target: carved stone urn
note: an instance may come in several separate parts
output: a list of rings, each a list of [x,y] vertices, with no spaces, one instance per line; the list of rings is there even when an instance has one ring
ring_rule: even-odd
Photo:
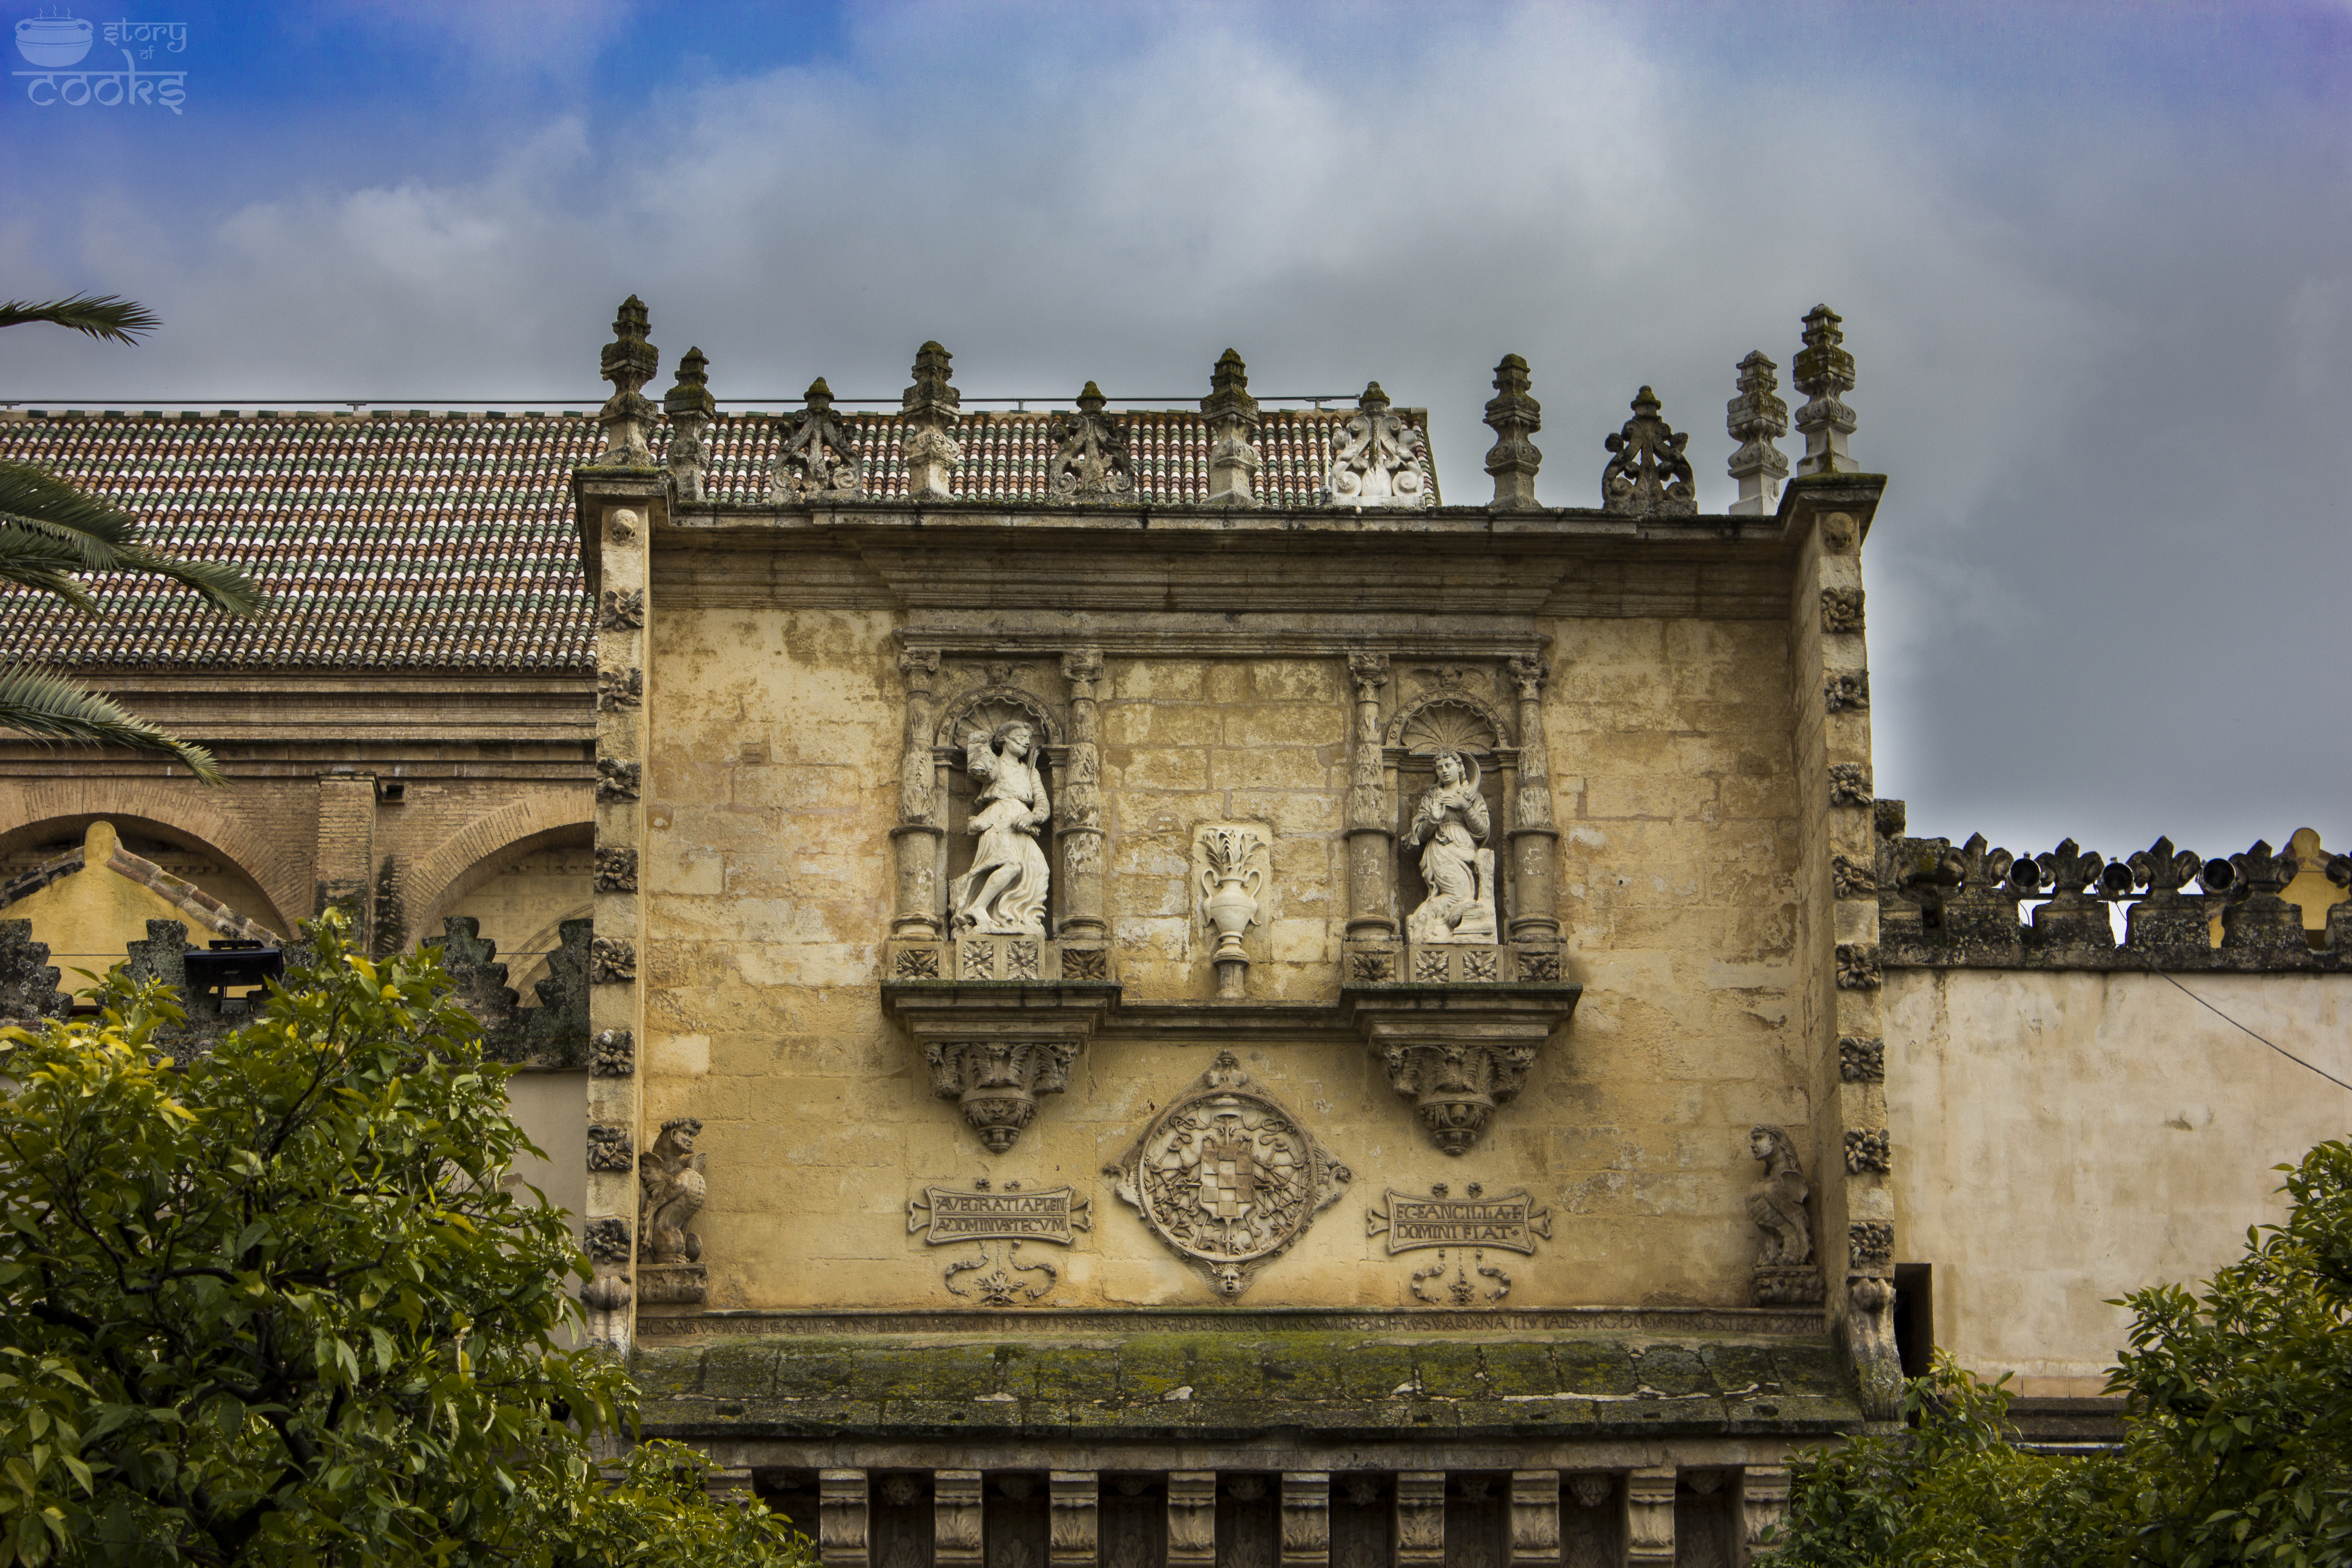
[[[1263,866],[1251,863],[1263,840],[1247,828],[1218,827],[1203,830],[1200,844],[1206,863],[1202,875],[1204,914],[1218,935],[1213,959],[1217,971],[1219,999],[1242,999],[1245,994],[1245,976],[1250,961],[1243,947],[1242,935],[1258,919],[1258,898],[1265,875]]]

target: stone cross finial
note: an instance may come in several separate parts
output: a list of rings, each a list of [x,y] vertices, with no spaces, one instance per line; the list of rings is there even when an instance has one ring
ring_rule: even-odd
[[[676,382],[665,395],[662,406],[672,423],[673,434],[667,455],[678,500],[696,501],[705,499],[703,479],[708,452],[700,437],[715,414],[715,403],[707,388],[708,358],[697,348],[690,348],[678,363]]]
[[[862,492],[862,463],[843,424],[832,412],[833,394],[821,375],[807,388],[804,409],[782,420],[786,434],[772,473],[768,500],[772,503],[853,496]]]
[[[1075,416],[1056,416],[1048,431],[1056,446],[1048,468],[1049,491],[1058,500],[1109,500],[1131,493],[1134,484],[1127,436],[1122,425],[1105,416],[1106,400],[1094,381],[1088,381],[1076,400],[1079,412]]]
[[[621,304],[614,324],[614,341],[603,348],[600,374],[616,388],[599,412],[597,421],[606,431],[606,444],[594,467],[647,468],[654,465],[646,436],[657,410],[641,394],[641,389],[658,371],[658,352],[647,340],[649,320],[646,307],[634,293]]]
[[[1200,402],[1212,442],[1208,501],[1212,504],[1255,506],[1254,480],[1263,463],[1253,440],[1260,426],[1257,402],[1247,391],[1246,367],[1235,350],[1228,348],[1212,371],[1213,392]]]
[[[1542,454],[1528,437],[1540,429],[1540,405],[1529,394],[1529,366],[1520,355],[1506,354],[1496,369],[1493,383],[1498,395],[1485,406],[1484,422],[1496,432],[1496,442],[1486,456],[1485,467],[1495,481],[1494,509],[1524,510],[1538,507],[1534,486]]]
[[[1603,507],[1609,512],[1635,515],[1694,515],[1696,511],[1692,469],[1683,452],[1688,435],[1674,433],[1660,415],[1661,405],[1651,387],[1643,385],[1630,405],[1633,416],[1620,431],[1606,437],[1604,447],[1612,456],[1602,475]]]
[[[960,416],[960,394],[950,382],[950,354],[936,340],[921,345],[912,368],[913,383],[902,395],[902,422],[910,431],[901,448],[908,477],[909,499],[920,501],[953,499],[955,471],[962,458],[962,448],[951,433]]]
[[[1777,364],[1759,351],[1752,351],[1737,365],[1738,395],[1727,403],[1727,430],[1740,444],[1729,460],[1727,471],[1739,484],[1739,497],[1728,510],[1735,515],[1770,515],[1776,509],[1780,488],[1789,476],[1789,461],[1774,444],[1790,428],[1788,405],[1777,394]]]
[[[1792,377],[1794,386],[1810,399],[1795,415],[1795,425],[1805,434],[1807,448],[1796,469],[1800,477],[1859,471],[1848,454],[1847,438],[1855,427],[1855,416],[1838,395],[1855,385],[1854,362],[1851,353],[1843,349],[1842,318],[1822,303],[1804,317],[1803,348],[1795,360]]]

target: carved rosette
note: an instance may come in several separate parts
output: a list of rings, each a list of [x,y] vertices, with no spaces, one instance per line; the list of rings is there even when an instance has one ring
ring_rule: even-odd
[[[1066,1089],[1068,1071],[1080,1048],[1076,1043],[1057,1040],[1027,1042],[985,1041],[929,1044],[926,1055],[932,1074],[934,1092],[941,1099],[959,1101],[966,1121],[992,1152],[1007,1152],[1035,1116],[1039,1097]]]
[[[1435,1147],[1457,1157],[1469,1150],[1485,1131],[1496,1107],[1517,1096],[1537,1054],[1533,1044],[1433,1043],[1389,1046],[1382,1054],[1392,1090],[1412,1100]]]
[[[1279,1101],[1253,1086],[1235,1057],[1227,1051],[1195,1085],[1160,1112],[1104,1173],[1115,1179],[1119,1198],[1133,1206],[1155,1237],[1203,1275],[1222,1299],[1238,1299],[1265,1267],[1286,1252],[1343,1192],[1353,1177]]]

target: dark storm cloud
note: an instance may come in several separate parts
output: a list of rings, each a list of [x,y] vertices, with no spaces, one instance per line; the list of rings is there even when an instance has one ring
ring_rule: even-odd
[[[2021,850],[2072,834],[2116,855],[2165,832],[2210,854],[2308,823],[2352,841],[2342,676],[2347,543],[2339,451],[2352,380],[2352,208],[2347,208],[2342,11],[1978,11],[1940,24],[1917,8],[1411,11],[940,7],[854,12],[838,58],[753,74],[680,76],[622,100],[600,89],[498,142],[474,171],[344,186],[330,179],[217,212],[198,195],[84,198],[67,216],[78,255],[12,224],[0,236],[12,266],[150,299],[173,326],[134,363],[152,396],[559,396],[585,406],[614,301],[640,292],[668,356],[698,342],[721,395],[789,395],[821,373],[842,395],[894,395],[919,342],[945,341],[969,393],[1066,396],[1090,376],[1116,395],[1197,396],[1228,343],[1267,393],[1353,393],[1369,378],[1432,412],[1448,499],[1481,500],[1487,374],[1505,351],[1528,357],[1545,408],[1543,498],[1580,505],[1597,497],[1601,439],[1644,382],[1693,438],[1707,507],[1728,500],[1721,412],[1738,358],[1759,346],[1788,366],[1802,310],[1822,300],[1843,311],[1859,367],[1857,458],[1894,478],[1868,555],[1881,789],[1910,798],[1915,831],[1988,834]],[[121,389],[131,362],[54,342],[9,345],[11,383],[47,393]],[[510,26],[484,36],[485,58],[518,47]]]

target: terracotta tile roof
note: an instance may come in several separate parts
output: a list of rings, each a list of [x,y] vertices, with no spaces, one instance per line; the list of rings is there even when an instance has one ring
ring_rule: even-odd
[[[600,433],[583,412],[488,418],[409,415],[233,416],[150,412],[137,415],[49,414],[0,422],[0,457],[32,462],[110,500],[143,521],[157,549],[244,565],[272,601],[270,613],[250,624],[218,617],[177,586],[94,574],[87,581],[108,619],[91,620],[30,592],[0,589],[0,658],[30,658],[73,668],[348,668],[589,673],[594,668],[593,608],[584,593],[571,512],[570,473],[600,448]],[[966,453],[957,477],[960,496],[1017,503],[1045,499],[1053,411],[967,413],[955,431]],[[1125,411],[1139,501],[1161,506],[1204,500],[1209,438],[1198,411]],[[1269,506],[1318,505],[1333,429],[1352,409],[1263,411],[1259,496]],[[759,504],[780,439],[772,416],[724,415],[709,429],[709,494],[723,503]],[[906,496],[898,415],[848,413],[873,495]],[[1399,414],[1427,437],[1423,411],[1398,408]]]

